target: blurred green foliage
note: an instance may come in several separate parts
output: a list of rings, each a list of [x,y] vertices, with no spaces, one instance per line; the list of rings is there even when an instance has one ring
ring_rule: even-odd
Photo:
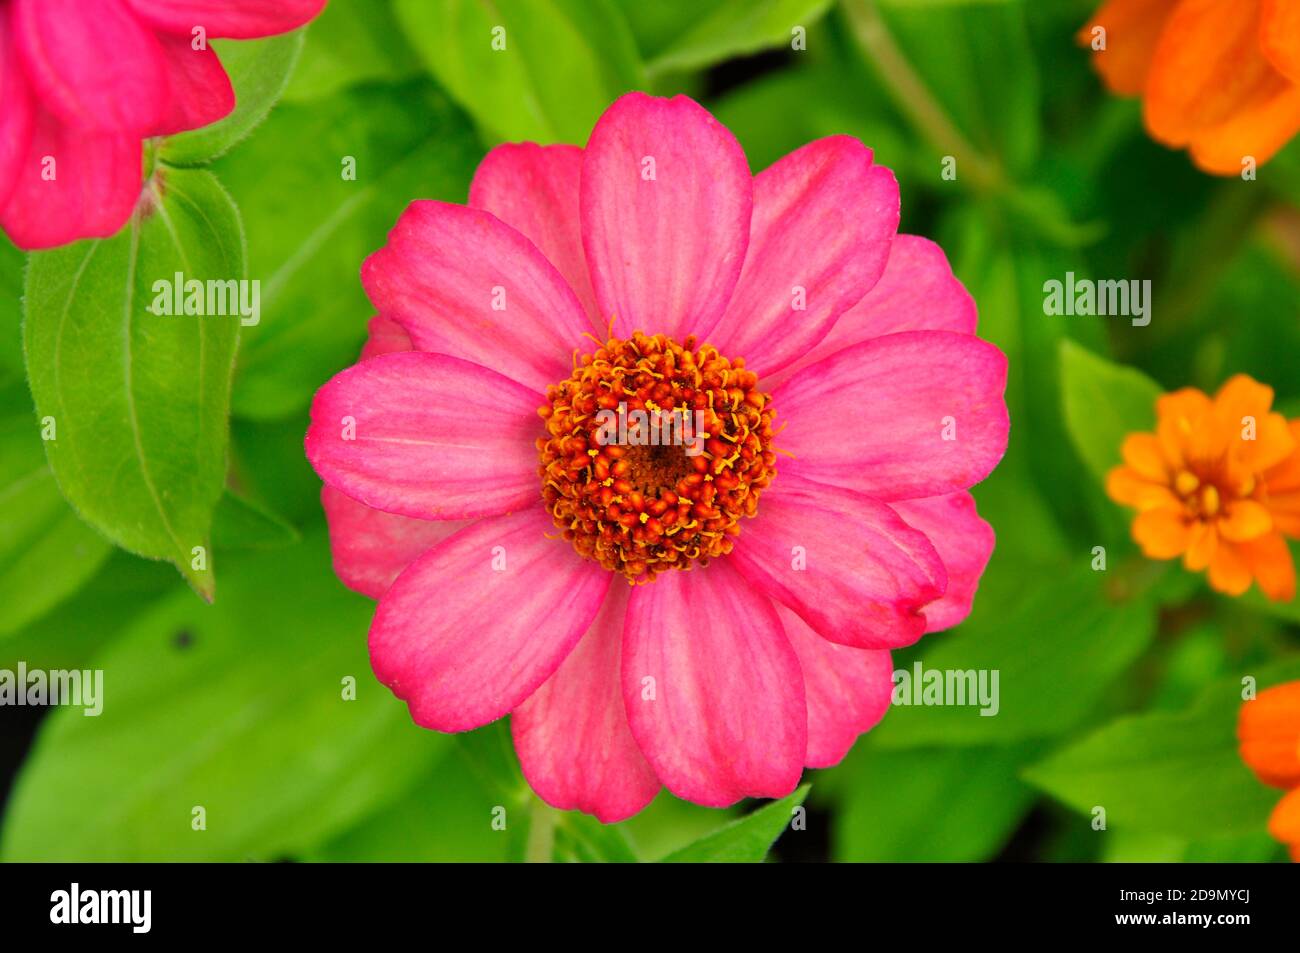
[[[247,275],[263,282],[262,322],[241,332],[227,409],[221,380],[168,360],[138,378],[144,394],[191,402],[213,444],[201,460],[166,446],[168,419],[143,420],[156,436],[137,457],[93,404],[133,393],[109,384],[122,360],[110,337],[132,331],[85,307],[69,310],[94,344],[48,356],[48,327],[75,291],[62,261],[83,246],[31,258],[0,244],[0,665],[102,667],[113,702],[97,720],[65,708],[47,716],[6,800],[0,854],[5,859],[506,860],[761,859],[779,834],[775,858],[858,860],[1278,860],[1283,852],[1262,833],[1272,797],[1237,760],[1233,731],[1244,675],[1264,686],[1297,675],[1299,607],[1211,595],[1201,578],[1141,558],[1128,538],[1127,518],[1100,490],[1125,432],[1150,426],[1153,394],[1187,384],[1210,390],[1237,371],[1270,383],[1293,416],[1300,412],[1300,147],[1293,145],[1250,182],[1210,179],[1144,136],[1138,105],[1106,97],[1073,37],[1092,0],[660,0],[334,0],[304,36],[222,47],[242,100],[231,121],[166,143],[159,156],[173,181],[221,182],[198,206],[219,210],[227,191],[246,234]],[[522,782],[504,724],[453,738],[422,731],[369,672],[364,641],[371,605],[333,578],[315,479],[300,448],[313,390],[356,357],[370,312],[357,273],[410,199],[464,200],[475,165],[490,145],[513,139],[582,142],[601,110],[627,88],[696,96],[739,136],[755,172],[817,135],[856,134],[901,181],[903,230],[937,239],[980,306],[980,331],[1010,357],[1011,445],[1004,463],[975,494],[999,541],[969,622],[896,653],[896,665],[1001,671],[1001,710],[897,706],[839,767],[810,773],[811,790],[752,812],[706,810],[662,794],[643,814],[613,828],[544,807]],[[164,512],[189,514],[185,532],[211,546],[216,603],[201,603],[172,569],[114,550],[106,538],[186,567],[188,547],[159,536],[159,522],[102,505],[93,480],[43,458],[34,425],[50,399],[62,399],[60,447],[167,471]],[[1152,280],[1153,322],[1045,315],[1043,283],[1066,275]],[[169,253],[206,260],[238,226],[205,238],[190,215]],[[807,830],[786,829],[806,794]],[[507,50],[490,48],[493,27],[506,26]],[[26,283],[27,371],[19,324]],[[356,701],[342,700],[343,679],[355,678]],[[163,199],[182,216],[182,190]]]

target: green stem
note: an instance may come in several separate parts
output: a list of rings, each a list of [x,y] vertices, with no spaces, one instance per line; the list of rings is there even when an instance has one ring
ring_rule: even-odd
[[[1105,228],[1099,223],[1074,224],[1066,213],[1044,203],[1044,196],[1036,190],[1021,188],[1009,180],[999,158],[982,153],[962,132],[900,48],[878,8],[877,0],[840,0],[844,15],[854,36],[891,99],[920,137],[942,155],[960,158],[963,180],[975,194],[992,195],[1023,222],[1054,244],[1070,248],[1091,244],[1104,234]]]
[[[550,863],[553,857],[555,832],[560,813],[537,799],[531,809],[531,821],[526,842],[524,860],[528,863]]]
[[[1006,183],[999,164],[980,153],[965,137],[931,93],[897,44],[876,7],[875,0],[843,0],[843,10],[858,43],[863,48],[890,95],[920,133],[942,154],[960,157],[965,171],[978,189],[993,191],[1004,188]]]

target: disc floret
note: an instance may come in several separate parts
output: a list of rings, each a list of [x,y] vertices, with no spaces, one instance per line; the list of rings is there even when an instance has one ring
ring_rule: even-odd
[[[758,378],[740,358],[730,359],[690,335],[680,344],[665,336],[636,332],[627,340],[611,337],[592,353],[576,358],[572,376],[548,388],[546,404],[539,409],[548,433],[538,440],[543,499],[557,526],[580,554],[633,581],[650,581],[666,569],[688,569],[730,552],[742,518],[757,515],[759,496],[775,477],[771,397],[757,389]]]

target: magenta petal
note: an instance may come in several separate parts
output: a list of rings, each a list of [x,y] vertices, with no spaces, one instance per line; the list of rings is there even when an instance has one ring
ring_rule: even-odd
[[[652,800],[661,784],[639,750],[628,726],[620,684],[622,636],[630,588],[619,580],[610,590],[592,626],[552,676],[513,713],[511,723],[514,741],[524,775],[533,789],[545,802],[557,808],[582,810],[609,824],[634,815]]]
[[[839,763],[859,736],[874,727],[888,710],[892,695],[892,667],[890,651],[852,648],[834,643],[820,636],[789,609],[778,605],[777,610],[787,636],[798,657],[804,678],[808,715],[808,740],[805,764],[813,768],[829,767]]]
[[[940,330],[973,335],[978,321],[975,302],[959,280],[954,276],[942,248],[927,239],[909,235],[897,235],[891,244],[885,269],[878,282],[858,303],[842,314],[822,341],[794,362],[763,382],[763,386],[770,391],[800,369],[825,358],[848,346],[887,334],[916,330]]]
[[[208,37],[253,38],[273,35],[290,31],[308,22],[325,7],[327,0],[127,0],[131,7],[145,20],[162,30],[189,36],[195,27],[202,26]]]
[[[368,323],[368,338],[360,354],[359,360],[364,360],[387,353],[410,351],[414,348],[409,336],[403,327],[392,319],[381,315],[374,315]]]
[[[908,645],[922,636],[927,622],[920,609],[943,594],[946,583],[945,571],[938,553],[923,533],[909,526],[888,505],[851,490],[819,485],[783,471],[763,494],[758,517],[745,525],[729,558],[744,577],[763,594],[790,607],[822,636],[843,645],[880,649]]]
[[[377,311],[401,323],[418,350],[448,354],[490,367],[540,393],[572,372],[572,353],[590,327],[581,306],[562,276],[530,240],[486,211],[424,199],[410,204],[391,231],[387,245],[370,256],[362,266],[362,282]]]
[[[727,806],[744,797],[784,797],[798,783],[806,748],[807,729],[803,682],[798,662],[771,603],[751,588],[725,558],[691,571],[667,571],[650,584],[636,587],[631,595],[624,635],[622,674],[623,695],[633,736],[660,780],[677,796],[707,806]]]
[[[334,569],[340,580],[351,589],[375,599],[380,598],[400,573],[413,561],[434,545],[468,525],[471,521],[427,521],[396,515],[369,507],[327,485],[322,488],[321,499],[328,522]]]
[[[844,315],[823,345],[838,349],[870,338],[898,332],[920,330],[941,330],[964,334],[974,334],[977,322],[977,312],[974,300],[954,275],[941,247],[928,239],[910,235],[898,235],[891,245],[888,259],[882,278],[861,301]]]
[[[815,140],[780,160],[755,178],[753,219],[745,265],[725,315],[708,340],[725,354],[745,357],[746,366],[760,375],[772,373],[804,354],[826,335],[841,314],[854,306],[880,279],[899,220],[899,191],[893,172],[873,164],[871,150],[847,135]]]
[[[584,153],[581,181],[582,238],[602,323],[615,318],[616,335],[627,338],[634,331],[666,334],[680,341],[688,334],[708,335],[724,312],[741,271],[748,242],[753,195],[751,177],[743,151],[731,133],[698,104],[683,95],[665,100],[634,91],[615,101],[597,122]]]
[[[406,352],[380,355],[338,373],[317,392],[312,405],[312,421],[306,437],[306,454],[322,479],[354,499],[387,512],[429,520],[465,519],[508,512],[541,501],[535,440],[542,430],[537,413],[542,397],[487,368],[441,354]]]
[[[7,198],[16,186],[21,164],[27,157],[33,132],[34,107],[14,46],[10,22],[11,10],[0,3],[0,211],[4,208]]]
[[[38,107],[26,156],[22,158],[8,201],[0,212],[0,225],[18,247],[31,250],[55,247],[81,238],[113,236],[130,218],[141,190],[142,147],[137,136],[84,132],[73,129]],[[54,178],[45,178],[45,169],[54,169]]]
[[[796,373],[772,393],[776,414],[787,423],[776,442],[795,458],[782,462],[782,474],[794,473],[818,482],[854,489],[885,501],[940,495],[966,488],[982,480],[1003,457],[1010,424],[1004,399],[1007,359],[997,347],[970,335],[938,331],[915,331],[888,335],[846,348]]]
[[[121,0],[99,0],[91,13],[83,0],[13,0],[13,23],[17,48],[32,87],[40,102],[62,120],[85,130],[146,135],[156,127],[168,101],[169,89],[163,55],[156,37],[142,25]]]
[[[188,37],[165,35],[158,37],[168,75],[170,94],[159,123],[149,134],[163,136],[201,127],[222,119],[232,111],[235,105],[235,95],[229,79],[216,53],[208,46],[195,50]]]
[[[603,335],[608,329],[608,322],[599,319],[582,244],[579,205],[579,188],[582,164],[582,149],[569,145],[540,146],[534,143],[508,143],[492,148],[479,165],[470,188],[469,205],[486,210],[527,237],[558,270],[576,294],[593,326]]]
[[[943,597],[925,607],[926,632],[935,632],[957,625],[969,615],[980,578],[991,556],[995,541],[994,529],[977,514],[974,498],[965,491],[943,496],[894,502],[892,506],[909,525],[925,534],[934,545],[946,567],[948,586]]]
[[[550,517],[539,504],[514,514],[481,520],[435,546],[409,566],[381,599],[369,633],[370,657],[376,676],[409,705],[413,719],[424,727],[450,732],[473,729],[511,712],[552,675],[594,620],[614,576],[594,562],[582,559],[567,542],[546,538],[554,529]]]

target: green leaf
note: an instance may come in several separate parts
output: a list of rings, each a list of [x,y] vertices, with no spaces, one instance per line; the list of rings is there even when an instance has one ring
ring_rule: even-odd
[[[1256,831],[1245,835],[1206,839],[1190,843],[1182,859],[1190,863],[1259,863],[1285,860],[1285,847],[1264,831]]]
[[[926,672],[972,673],[990,691],[996,679],[995,705],[895,705],[872,736],[881,746],[982,745],[1056,736],[1075,727],[1105,700],[1109,688],[1143,652],[1155,635],[1155,606],[1143,597],[1117,601],[1114,577],[1147,571],[1145,561],[1094,573],[1084,553],[1079,566],[1054,571],[1049,578],[1037,578],[1032,588],[1022,585],[1028,571],[1024,565],[1014,566],[1023,596],[1009,608],[1000,604],[983,610],[977,597],[978,614],[951,635],[928,636],[920,660],[923,687]],[[914,699],[915,670],[907,669],[907,698]],[[982,709],[997,710],[993,715],[981,715]]]
[[[584,143],[599,114],[622,93],[644,85],[644,74],[632,35],[619,10],[608,0],[513,0],[491,3],[480,0],[445,0],[436,4],[420,0],[396,0],[395,10],[407,36],[439,83],[471,114],[488,139]]]
[[[444,749],[448,738],[413,726],[405,705],[374,680],[368,664],[366,633],[374,603],[346,590],[333,578],[327,541],[321,535],[293,549],[252,556],[228,574],[220,602],[209,607],[178,591],[149,611],[91,664],[103,672],[103,712],[87,718],[80,709],[61,708],[46,721],[14,789],[0,843],[4,860],[120,861],[269,860],[305,852],[402,795]],[[194,808],[205,809],[206,830],[193,829]],[[343,696],[348,678],[355,679],[355,701]]]
[[[493,853],[500,852],[506,861],[602,862],[631,863],[640,860],[620,826],[603,824],[579,812],[558,810],[541,801],[524,780],[507,723],[504,719],[473,731],[456,736],[456,761],[465,768],[464,778],[471,778],[479,791],[480,814],[473,821],[486,827],[504,822],[504,828],[493,827]],[[441,803],[435,796],[425,803]],[[481,846],[487,842],[482,838],[476,838]]]
[[[231,79],[236,96],[236,106],[230,114],[216,123],[170,137],[164,141],[161,154],[164,161],[175,166],[205,165],[231,149],[263,121],[284,90],[303,45],[304,30],[257,40],[235,41],[214,40],[213,45]]]
[[[454,744],[404,796],[369,815],[359,824],[312,851],[303,859],[322,862],[504,862],[511,835],[508,814],[506,831],[493,827],[494,811],[503,802],[482,788],[467,760]]]
[[[330,95],[362,82],[404,80],[419,72],[420,66],[413,52],[402,40],[400,29],[393,14],[391,0],[333,0],[312,23],[303,51],[283,96],[285,102],[306,101]]]
[[[525,781],[515,752],[508,722],[500,720],[472,731],[456,736],[457,753],[469,766],[478,784],[497,803],[509,805],[522,811],[529,805],[535,805],[539,802]]]
[[[1282,859],[1285,847],[1262,831],[1241,835],[1216,837],[1195,841],[1163,834],[1121,828],[1106,833],[1102,860],[1111,863],[1262,863]]]
[[[847,771],[839,814],[833,829],[833,857],[840,862],[970,862],[990,859],[1032,804],[1033,792],[1015,776],[1026,756],[1021,750],[996,748],[885,750],[864,746],[843,769]]]
[[[381,246],[404,208],[415,199],[435,198],[462,203],[482,151],[465,117],[425,80],[398,87],[363,86],[305,104],[282,104],[254,136],[219,162],[215,170],[241,199],[241,210],[248,228],[250,274],[262,281],[261,323],[243,329],[233,404],[237,415],[262,420],[283,417],[306,406],[315,390],[336,371],[356,360],[372,310],[358,278],[362,261]]]
[[[0,387],[24,378],[21,337],[21,299],[23,292],[23,278],[26,256],[0,233]]]
[[[638,857],[663,857],[689,845],[717,829],[720,825],[742,815],[738,807],[723,809],[705,807],[681,800],[664,790],[642,811],[617,826],[626,833],[628,840],[636,845]]]
[[[958,183],[983,188],[1005,187],[1008,171],[1016,177],[1031,170],[1040,149],[1038,68],[1025,18],[1024,5],[1016,2],[953,5],[938,13],[928,4],[917,4],[909,0],[843,0],[844,14],[866,62],[876,70],[882,83],[890,89],[896,105],[925,139],[935,157],[949,155],[957,159]]]
[[[309,424],[307,409],[297,415],[269,422],[246,420],[235,416],[231,421],[231,482],[247,495],[255,498],[280,518],[302,530],[326,523],[320,497],[321,483],[303,451],[302,441]]]
[[[61,496],[45,457],[36,420],[24,412],[0,417],[0,525],[5,529],[0,535],[0,636],[12,635],[74,592],[98,570],[113,548],[107,541],[78,518]],[[21,383],[0,390],[0,406],[30,406],[30,401]]]
[[[128,625],[164,596],[173,594],[180,588],[175,572],[165,564],[139,558],[109,546],[107,558],[96,573],[70,596],[11,636],[0,641],[0,668],[14,669],[19,661],[47,669],[83,668]]]
[[[188,281],[231,281],[245,278],[244,239],[237,209],[211,173],[164,169],[152,185],[152,209],[136,217],[113,239],[84,241],[32,256],[27,278],[25,344],[28,374],[39,418],[52,418],[57,438],[45,441],[48,461],[63,494],[83,518],[112,541],[137,554],[172,561],[198,592],[211,600],[215,586],[207,541],[212,513],[224,484],[230,378],[239,330],[239,317],[152,314],[155,282],[171,283],[178,272]],[[208,562],[199,561],[200,546]]]
[[[777,839],[791,822],[794,810],[803,804],[811,785],[805,784],[785,798],[768,804],[748,815],[730,823],[662,859],[666,863],[708,862],[713,863],[762,862]]]
[[[301,538],[296,529],[257,503],[239,496],[228,489],[218,502],[214,515],[213,534],[213,545],[219,549],[250,548],[254,549],[273,548],[291,545]]]
[[[606,825],[585,814],[567,811],[562,817],[556,833],[556,858],[565,861],[607,863],[637,863],[640,859],[620,825]]]
[[[1155,403],[1161,392],[1158,385],[1136,369],[1114,364],[1069,341],[1062,341],[1060,351],[1063,386],[1063,409],[1069,431],[1077,449],[1095,477],[1103,483],[1109,470],[1120,462],[1120,446],[1128,433],[1154,430]]]
[[[1155,712],[1121,718],[1025,771],[1025,779],[1084,814],[1099,806],[1105,808],[1108,824],[1196,839],[1262,830],[1280,793],[1258,781],[1240,758],[1236,736],[1237,715],[1243,703],[1240,678],[1215,682],[1195,705],[1178,713]],[[1258,690],[1300,676],[1300,661],[1294,660],[1249,673],[1257,679]]]
[[[791,48],[794,27],[806,29],[822,17],[830,5],[830,0],[728,0],[714,5],[702,16],[696,11],[692,21],[678,37],[647,64],[647,71],[652,75],[703,68],[733,57],[750,55],[768,48],[782,46]]]

